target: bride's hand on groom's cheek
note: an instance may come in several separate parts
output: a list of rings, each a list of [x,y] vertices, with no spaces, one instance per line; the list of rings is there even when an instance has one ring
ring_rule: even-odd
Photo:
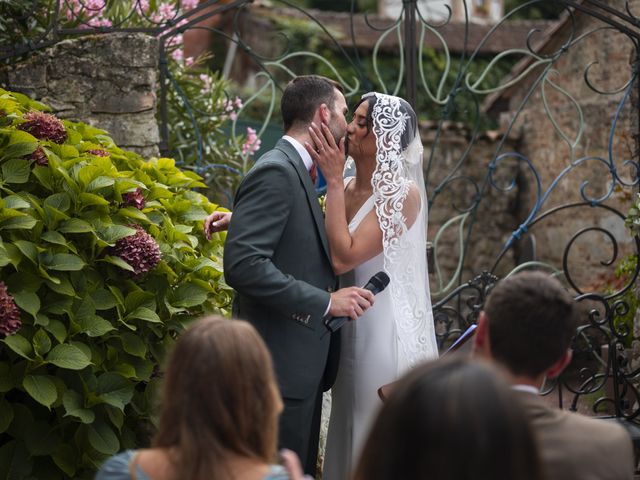
[[[337,144],[327,125],[323,124],[320,127],[313,122],[309,129],[309,134],[313,144],[305,142],[305,147],[313,160],[321,170],[328,184],[335,181],[342,185],[342,177],[344,168],[345,158],[344,137]]]

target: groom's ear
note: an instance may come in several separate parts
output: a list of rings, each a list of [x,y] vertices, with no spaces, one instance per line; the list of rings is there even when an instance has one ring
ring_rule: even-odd
[[[320,118],[319,119],[321,123],[328,124],[330,119],[330,112],[328,107],[327,104],[323,103],[319,106],[318,113]]]

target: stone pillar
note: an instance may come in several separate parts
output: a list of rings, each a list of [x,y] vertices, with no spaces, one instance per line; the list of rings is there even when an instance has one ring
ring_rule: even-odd
[[[158,155],[159,132],[156,117],[158,78],[158,39],[144,34],[115,34],[93,35],[63,41],[50,48],[37,52],[26,60],[0,70],[0,85],[6,89],[20,92],[51,106],[58,117],[75,121],[82,121],[106,130],[120,147],[135,151],[146,157]]]

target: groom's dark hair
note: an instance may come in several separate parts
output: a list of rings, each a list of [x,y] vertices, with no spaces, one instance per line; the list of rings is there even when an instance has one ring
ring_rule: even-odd
[[[328,78],[316,75],[306,75],[304,76],[299,76],[290,81],[283,94],[281,102],[281,112],[283,120],[284,131],[287,132],[294,124],[299,123],[307,125],[312,121],[315,112],[319,106],[324,102],[330,109],[334,108],[336,98],[335,89],[341,92],[345,91],[340,84]]]

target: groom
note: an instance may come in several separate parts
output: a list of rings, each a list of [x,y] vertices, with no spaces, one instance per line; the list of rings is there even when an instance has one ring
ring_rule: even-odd
[[[295,451],[305,466],[305,472],[313,475],[315,471],[319,433],[322,392],[330,388],[337,372],[339,338],[336,334],[328,335],[322,319],[333,316],[348,316],[355,320],[374,302],[370,291],[355,287],[337,290],[322,214],[311,176],[314,172],[313,163],[303,144],[310,141],[308,130],[312,122],[327,124],[337,141],[345,136],[347,105],[340,85],[324,77],[311,75],[297,77],[289,83],[282,96],[281,107],[285,134],[272,150],[263,155],[243,180],[236,195],[224,251],[224,270],[227,283],[237,291],[234,307],[234,316],[248,320],[260,332],[271,352],[285,408],[280,418],[279,445]]]

